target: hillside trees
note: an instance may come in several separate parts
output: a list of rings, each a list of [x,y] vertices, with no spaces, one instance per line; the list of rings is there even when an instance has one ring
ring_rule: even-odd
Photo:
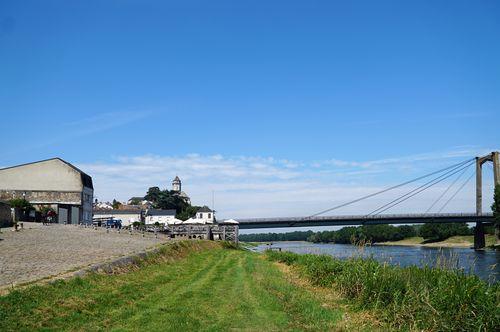
[[[147,192],[144,198],[152,203],[154,208],[159,209],[171,209],[176,210],[176,218],[182,220],[186,220],[194,216],[200,207],[196,206],[192,206],[184,197],[180,196],[177,192],[169,190],[162,190],[158,187],[150,187]]]

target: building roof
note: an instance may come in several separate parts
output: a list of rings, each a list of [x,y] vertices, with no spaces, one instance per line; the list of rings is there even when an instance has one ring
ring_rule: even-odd
[[[124,204],[120,204],[117,210],[140,210],[143,208],[139,205],[132,205]]]
[[[68,162],[58,157],[53,157],[55,158],[51,158],[33,162],[21,164],[3,168],[0,168],[0,170],[12,169],[13,168],[40,163],[49,161],[53,160],[57,160],[67,165],[75,170],[81,174],[81,179],[84,186],[89,188],[94,189],[93,186],[92,178],[87,174],[75,166]]]
[[[176,176],[173,181],[174,182],[181,182],[180,178],[177,176]]]
[[[200,208],[200,210],[199,208],[197,212],[215,212],[212,210],[207,206],[204,206]]]
[[[149,216],[175,216],[176,214],[176,210],[174,209],[165,210],[157,209],[148,209],[146,215]]]
[[[113,210],[107,209],[94,209],[93,211],[94,215],[106,215],[111,214],[115,215],[124,214],[134,214],[136,215],[141,213],[143,211],[139,210],[125,210],[111,209]]]
[[[144,200],[144,196],[142,197],[132,197],[128,200],[130,201],[135,200],[143,201]]]

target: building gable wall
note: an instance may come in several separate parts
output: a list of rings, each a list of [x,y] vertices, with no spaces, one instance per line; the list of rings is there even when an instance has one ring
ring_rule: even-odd
[[[52,191],[83,191],[83,186],[81,178],[81,173],[67,164],[58,159],[53,159],[45,161],[8,168],[0,170],[0,189],[5,190]]]

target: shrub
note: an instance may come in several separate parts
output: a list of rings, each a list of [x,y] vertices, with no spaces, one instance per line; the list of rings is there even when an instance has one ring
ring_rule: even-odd
[[[419,230],[419,235],[428,241],[441,241],[446,239],[452,236],[461,235],[472,235],[472,230],[468,228],[467,223],[453,223],[447,224],[425,223]]]

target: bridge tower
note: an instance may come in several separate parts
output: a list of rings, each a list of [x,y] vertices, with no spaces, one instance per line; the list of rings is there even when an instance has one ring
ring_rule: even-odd
[[[482,215],[482,165],[487,162],[493,162],[494,184],[495,186],[500,185],[500,160],[499,153],[500,152],[496,151],[482,157],[476,157],[476,213],[478,216]],[[484,226],[481,221],[476,221],[476,227],[474,237],[474,249],[481,249],[485,247],[485,243]]]

